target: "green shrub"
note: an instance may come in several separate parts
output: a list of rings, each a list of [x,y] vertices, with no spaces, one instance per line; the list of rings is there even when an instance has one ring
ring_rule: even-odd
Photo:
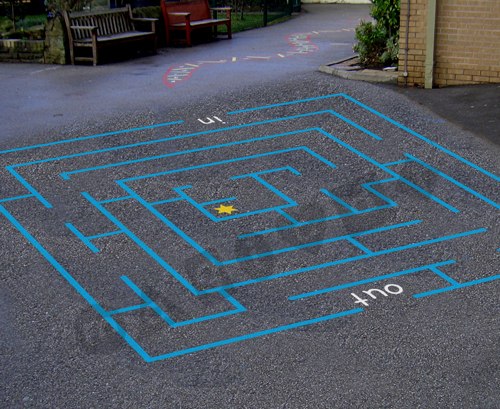
[[[355,35],[358,42],[354,47],[354,51],[359,54],[360,63],[365,66],[379,66],[381,63],[380,56],[384,53],[387,41],[386,37],[386,33],[384,29],[370,22],[363,21],[356,28]]]
[[[393,36],[387,39],[385,50],[380,57],[381,63],[385,66],[393,65],[397,64],[399,51],[399,40],[397,36]]]
[[[399,32],[400,16],[400,0],[372,0],[373,6],[372,4],[370,15],[376,20],[377,24],[385,29],[389,38],[395,35]]]
[[[359,55],[360,63],[365,66],[371,66],[375,67],[383,65],[387,66],[397,63],[399,48],[399,31],[400,9],[400,0],[372,0],[373,5],[369,14],[374,18],[375,23],[362,21],[356,29],[356,35],[357,43],[353,48]]]

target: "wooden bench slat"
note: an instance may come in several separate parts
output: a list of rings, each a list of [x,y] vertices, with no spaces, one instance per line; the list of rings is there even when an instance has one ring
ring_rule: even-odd
[[[129,5],[123,8],[93,12],[70,12],[64,11],[63,14],[65,20],[70,48],[71,63],[73,64],[77,61],[92,61],[94,65],[97,65],[98,58],[98,49],[102,46],[111,44],[116,42],[151,41],[153,50],[156,51],[156,31],[155,24],[158,19],[134,19]],[[135,29],[134,20],[139,21],[146,21],[150,23],[151,31],[142,31]],[[88,48],[92,46],[92,58],[75,54],[78,48]]]

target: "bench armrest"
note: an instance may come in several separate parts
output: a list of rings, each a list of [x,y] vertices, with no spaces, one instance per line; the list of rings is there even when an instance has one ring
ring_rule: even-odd
[[[215,19],[217,16],[217,12],[219,11],[224,12],[222,11],[226,12],[226,18],[230,20],[231,18],[231,11],[232,11],[231,7],[212,7],[214,8],[210,8]]]
[[[174,16],[189,16],[192,14],[188,12],[169,12],[166,14]]]
[[[155,22],[159,20],[156,18],[133,18],[130,20],[134,21],[145,22]]]
[[[150,31],[154,33],[156,33],[156,24],[158,20],[159,19],[153,18],[131,18],[131,20],[135,27],[135,23],[150,23]]]

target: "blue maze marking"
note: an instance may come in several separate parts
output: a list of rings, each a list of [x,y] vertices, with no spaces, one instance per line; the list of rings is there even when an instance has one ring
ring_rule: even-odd
[[[457,280],[443,269],[456,269],[461,263],[454,259],[430,262],[421,261],[419,265],[384,274],[375,274],[367,278],[349,280],[341,284],[327,285],[328,281],[339,276],[334,268],[366,262],[408,251],[423,250],[430,246],[485,236],[490,233],[489,225],[479,225],[431,238],[375,248],[367,239],[426,227],[426,221],[414,218],[334,235],[318,240],[299,235],[300,244],[282,246],[238,257],[221,257],[206,248],[201,238],[194,237],[178,223],[159,210],[166,206],[182,206],[221,230],[232,223],[250,221],[257,217],[280,220],[277,226],[233,235],[234,242],[270,237],[278,233],[294,232],[305,228],[375,215],[401,208],[398,199],[382,190],[398,184],[402,184],[456,217],[461,214],[460,208],[400,174],[396,168],[416,164],[492,208],[494,213],[500,206],[495,200],[420,158],[418,152],[401,151],[402,160],[380,161],[322,127],[308,126],[293,131],[273,133],[220,143],[211,143],[190,149],[151,154],[120,161],[107,161],[98,165],[74,167],[72,161],[99,160],[100,156],[154,147],[161,151],[162,144],[183,140],[200,140],[208,136],[216,140],[217,136],[232,132],[273,127],[326,115],[355,129],[371,143],[384,143],[387,139],[334,109],[314,109],[316,104],[344,100],[405,132],[409,136],[496,182],[500,181],[499,177],[455,153],[345,94],[328,95],[229,112],[232,116],[261,113],[273,115],[274,110],[301,107],[305,112],[309,104],[313,104],[313,111],[280,116],[209,130],[171,135],[162,138],[88,150],[78,149],[78,143],[89,140],[99,140],[117,135],[130,135],[137,131],[184,125],[183,120],[0,151],[7,160],[6,170],[28,193],[7,195],[0,199],[0,212],[24,237],[124,339],[146,362],[153,362],[358,314],[365,310],[347,308],[327,314],[323,312],[303,313],[296,301],[330,294],[376,282],[429,272],[446,283],[445,287],[435,288],[413,294],[416,299],[499,280],[499,274],[469,280]],[[103,239],[124,236],[195,298],[217,295],[223,301],[222,305],[205,313],[195,313],[191,318],[178,318],[171,314],[128,273],[119,275],[120,280],[135,298],[124,305],[109,309],[104,306],[114,300],[105,300],[95,288],[86,289],[79,281],[77,271],[60,263],[51,243],[38,231],[30,232],[18,214],[24,202],[37,200],[49,213],[54,206],[48,196],[40,191],[44,186],[34,184],[23,170],[29,167],[64,165],[59,175],[66,187],[71,182],[80,196],[114,227],[87,235],[77,222],[63,222],[64,227],[94,255],[102,252],[99,244]],[[215,216],[210,208],[217,204],[238,203],[239,195],[229,195],[208,200],[196,200],[196,182],[170,186],[170,196],[152,200],[140,193],[135,184],[192,174],[198,171],[211,172],[217,169],[227,172],[230,167],[252,166],[255,161],[293,155],[306,155],[309,163],[318,162],[334,176],[340,165],[308,146],[312,138],[323,138],[381,172],[385,177],[360,184],[361,188],[383,204],[361,207],[355,206],[330,187],[320,187],[317,192],[338,207],[334,214],[301,221],[293,212],[302,206],[298,200],[267,180],[289,174],[307,183],[307,174],[294,164],[225,175],[229,182],[252,180],[261,187],[264,194],[282,201],[279,205],[266,206],[228,216]],[[240,280],[235,276],[227,283],[203,286],[191,280],[189,272],[176,267],[174,260],[160,253],[142,232],[135,231],[123,215],[117,215],[107,206],[120,206],[129,202],[137,203],[155,220],[168,229],[223,275],[226,267],[241,269],[248,263],[297,254],[310,249],[334,244],[350,246],[352,253],[326,260],[319,260],[300,267],[279,267],[280,271]],[[310,276],[325,272],[321,288],[304,291],[289,289],[283,304],[285,309],[293,310],[296,315],[269,321],[265,328],[251,332],[240,332],[237,324],[253,317],[252,301],[241,301],[241,290],[256,285],[277,287],[298,285],[284,280],[294,275]],[[166,348],[171,352],[161,352],[161,346],[145,344],[139,331],[122,319],[150,310],[172,330],[182,331],[184,327],[195,328],[202,335],[190,345],[174,339]],[[92,191],[80,191],[78,177],[93,177],[94,172],[108,172],[111,181],[125,193],[99,200]],[[171,162],[190,157],[192,165],[116,178],[113,171],[147,165],[153,167],[160,161],[167,159]],[[272,143],[302,136],[305,143],[285,149],[276,149],[245,156],[235,156],[228,150],[243,147],[249,151],[258,143]],[[196,164],[198,154],[218,154],[231,154],[231,158]],[[32,152],[47,157],[18,163],[8,155]],[[54,149],[66,144],[74,147],[74,153],[59,156],[50,154]],[[36,220],[43,231],[44,219]],[[493,252],[500,251],[497,243]]]

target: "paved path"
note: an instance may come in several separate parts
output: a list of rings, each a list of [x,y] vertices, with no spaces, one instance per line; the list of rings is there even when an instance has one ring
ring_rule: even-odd
[[[12,98],[2,94],[2,135],[0,141],[0,197],[2,370],[0,396],[5,407],[200,408],[494,407],[498,401],[498,320],[500,169],[498,146],[460,130],[390,88],[342,80],[314,72],[319,63],[349,55],[355,23],[367,12],[364,7],[318,6],[290,22],[188,50],[174,49],[150,58],[96,67],[1,66],[2,81]]]

